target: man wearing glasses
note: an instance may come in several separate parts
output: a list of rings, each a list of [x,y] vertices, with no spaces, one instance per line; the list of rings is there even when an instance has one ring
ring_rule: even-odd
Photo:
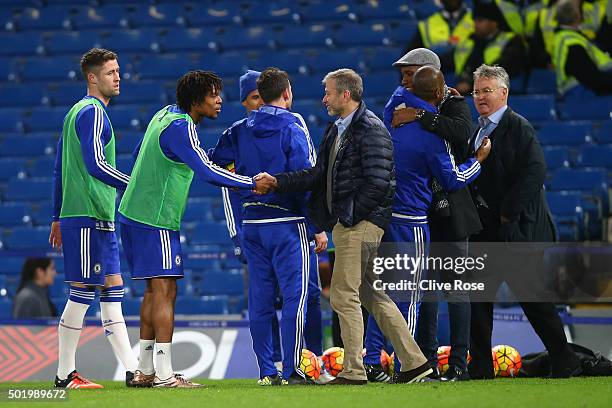
[[[471,186],[483,227],[482,231],[474,237],[472,241],[489,242],[551,242],[555,240],[554,226],[545,198],[543,186],[546,173],[546,167],[542,150],[531,123],[507,106],[509,90],[509,76],[503,67],[482,65],[474,73],[474,104],[480,115],[478,122],[479,127],[470,140],[471,152],[487,136],[492,144],[489,158],[482,163],[481,175]],[[561,321],[552,302],[529,302],[521,301],[520,305],[531,324],[547,349],[551,359],[552,377],[569,377],[581,373],[580,363],[568,345]],[[491,337],[493,325],[493,302],[477,302],[472,299],[471,310],[471,333],[470,352],[472,360],[469,366],[470,377],[474,379],[493,378],[493,363],[491,357]],[[494,290],[505,280],[517,297],[521,292],[529,294],[535,282],[526,282],[517,278],[517,272],[507,274],[494,272],[494,279],[486,285],[495,284]]]

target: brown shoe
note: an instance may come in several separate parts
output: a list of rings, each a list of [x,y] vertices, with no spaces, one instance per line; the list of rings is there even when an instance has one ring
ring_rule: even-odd
[[[368,381],[366,380],[353,380],[341,377],[337,377],[331,381],[326,384],[327,385],[366,385]]]
[[[130,387],[147,388],[152,387],[153,383],[155,379],[155,373],[148,375],[144,374],[139,370],[134,371],[134,378],[130,382]]]

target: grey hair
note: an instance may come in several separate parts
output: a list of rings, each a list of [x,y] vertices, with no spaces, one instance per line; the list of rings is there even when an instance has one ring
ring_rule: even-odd
[[[500,87],[504,87],[509,90],[510,88],[510,82],[509,75],[503,67],[496,65],[491,66],[483,64],[475,70],[473,74],[474,81],[479,78],[496,79]]]
[[[323,86],[329,79],[334,79],[338,93],[342,93],[347,89],[350,93],[352,100],[359,102],[362,100],[363,90],[363,82],[361,77],[352,69],[343,68],[327,73],[322,81]]]
[[[577,1],[573,0],[562,0],[557,5],[557,20],[559,25],[571,25],[575,23],[581,19],[581,12],[580,7]]]

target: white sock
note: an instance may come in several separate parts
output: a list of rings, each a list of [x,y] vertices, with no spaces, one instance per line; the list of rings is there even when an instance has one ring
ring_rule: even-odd
[[[173,371],[171,359],[171,343],[156,343],[156,358],[155,362],[156,376],[161,380],[166,380],[173,376],[174,372]]]
[[[153,359],[154,353],[155,340],[150,340],[140,339],[140,350],[138,366],[138,370],[147,375],[151,375],[155,372],[154,363]]]
[[[70,373],[76,369],[75,364],[75,359],[76,351],[83,324],[84,317],[90,305],[72,301],[69,298],[62,314],[58,328],[59,352],[57,375],[60,380],[66,379]]]
[[[101,313],[101,317],[105,335],[111,346],[115,355],[121,362],[124,366],[126,371],[134,372],[138,365],[138,361],[134,355],[131,346],[126,326],[122,312],[121,302],[114,302],[100,301]]]

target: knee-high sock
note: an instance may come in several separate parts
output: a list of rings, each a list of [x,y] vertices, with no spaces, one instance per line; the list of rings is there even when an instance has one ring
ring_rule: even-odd
[[[132,350],[126,326],[122,312],[121,302],[123,298],[124,289],[123,285],[104,288],[100,295],[101,317],[105,335],[111,345],[114,353],[124,366],[126,371],[134,372],[138,366],[138,362],[132,351]]]
[[[75,362],[76,351],[83,324],[84,317],[95,296],[95,288],[82,288],[71,286],[69,298],[62,314],[59,325],[58,330],[59,350],[57,375],[59,379],[66,379],[70,373],[76,369]]]

